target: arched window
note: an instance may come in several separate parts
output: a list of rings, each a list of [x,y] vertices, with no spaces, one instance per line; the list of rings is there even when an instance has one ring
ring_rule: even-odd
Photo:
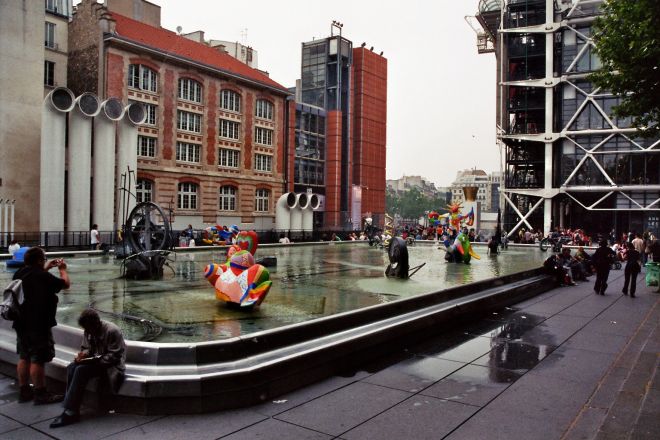
[[[186,78],[180,78],[178,85],[178,98],[184,100],[200,103],[202,102],[202,87],[200,83],[192,79]]]
[[[270,191],[266,189],[257,189],[255,195],[255,212],[269,212],[269,205]]]
[[[226,110],[234,112],[240,112],[240,95],[232,90],[222,90],[220,93],[220,108]]]
[[[153,199],[153,182],[149,180],[143,179],[138,179],[136,185],[136,202],[138,203],[147,202],[151,202]]]
[[[193,210],[197,210],[198,186],[194,183],[189,182],[179,183],[178,190],[178,200],[177,207],[178,209]]]
[[[157,93],[157,89],[158,75],[154,70],[146,66],[138,64],[130,64],[128,71],[128,87],[131,88]]]
[[[259,99],[256,103],[255,112],[255,116],[259,118],[271,120],[273,119],[273,104],[269,101],[263,99]]]
[[[222,186],[219,190],[219,209],[222,211],[236,211],[236,199],[237,191],[236,187],[232,186]]]

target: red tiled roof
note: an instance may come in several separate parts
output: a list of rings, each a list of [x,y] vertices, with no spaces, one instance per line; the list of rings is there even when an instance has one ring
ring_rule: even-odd
[[[287,89],[264,74],[252,68],[229,55],[207,45],[190,40],[164,28],[151,26],[113,12],[111,14],[116,23],[116,34],[123,38],[139,44],[210,66],[261,84],[287,92]]]

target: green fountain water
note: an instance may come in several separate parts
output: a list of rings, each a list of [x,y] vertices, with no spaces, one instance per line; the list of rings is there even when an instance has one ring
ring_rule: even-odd
[[[128,339],[161,342],[197,342],[234,337],[403,298],[539,267],[547,255],[536,249],[511,248],[495,258],[487,256],[485,247],[475,248],[483,259],[472,261],[471,266],[444,262],[444,252],[433,246],[419,244],[409,248],[411,267],[426,262],[425,266],[409,280],[387,279],[384,275],[388,255],[381,249],[373,248],[363,243],[268,248],[260,247],[256,256],[277,256],[277,268],[270,268],[273,286],[261,307],[246,311],[228,307],[215,299],[214,289],[203,276],[204,266],[211,262],[224,263],[224,251],[177,253],[170,270],[165,268],[165,279],[157,281],[134,281],[119,278],[120,262],[108,256],[67,259],[72,283],[71,289],[60,294],[57,318],[60,324],[75,326],[80,311],[90,305],[99,310],[103,318],[114,322],[122,327]],[[4,285],[12,278],[13,270],[0,271],[0,284]]]

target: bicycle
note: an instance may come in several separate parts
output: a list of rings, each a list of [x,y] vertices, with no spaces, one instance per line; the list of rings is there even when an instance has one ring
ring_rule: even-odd
[[[542,239],[539,244],[540,250],[544,252],[551,248],[554,253],[558,253],[561,252],[563,245],[570,243],[570,238],[564,236],[557,238],[547,237]]]

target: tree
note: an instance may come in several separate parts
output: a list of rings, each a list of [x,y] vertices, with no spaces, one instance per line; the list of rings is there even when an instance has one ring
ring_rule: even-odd
[[[660,2],[656,0],[607,0],[602,7],[603,15],[596,20],[594,40],[596,44],[596,50],[603,64],[602,70],[591,75],[591,80],[599,86],[621,97],[621,103],[613,109],[616,117],[631,117],[633,126],[642,130],[642,135],[646,137],[656,137],[660,132]]]

